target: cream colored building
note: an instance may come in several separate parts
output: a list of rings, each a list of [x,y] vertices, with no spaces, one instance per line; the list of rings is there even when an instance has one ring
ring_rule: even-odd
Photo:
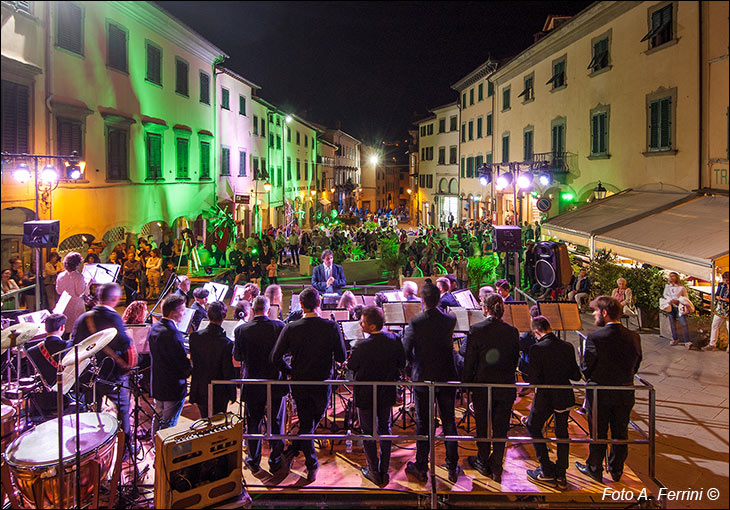
[[[459,217],[459,108],[456,102],[431,109],[432,115],[418,122],[419,162],[418,174],[419,178],[418,186],[421,215],[420,221],[425,224],[438,225],[447,222],[451,214],[456,222]]]
[[[678,187],[689,191],[700,187],[700,61],[700,10],[708,8],[704,2],[597,2],[563,24],[494,72],[489,78],[495,85],[493,160],[505,163],[500,170],[533,171],[533,194],[551,199],[553,205],[547,214],[552,216],[590,201],[599,182],[610,192],[645,186],[659,188]],[[536,197],[525,191],[518,203],[521,220],[535,220],[540,213],[535,207]],[[708,44],[706,68],[715,71],[713,59],[727,53],[727,18],[725,14],[724,42]],[[499,193],[499,211],[510,211],[513,206],[512,189]],[[710,116],[713,128],[726,115],[726,108]],[[547,172],[552,178],[551,185],[538,184],[539,172]],[[725,78],[724,104],[727,105],[727,82]],[[718,71],[716,78],[722,81],[722,71]],[[723,94],[717,91],[714,101]]]
[[[334,207],[344,211],[358,207],[359,200],[361,162],[360,149],[361,142],[341,129],[328,129],[323,133],[323,138],[338,148],[335,154],[334,180],[332,201]]]
[[[493,159],[493,150],[492,146],[494,118],[493,119],[494,88],[487,78],[498,66],[495,62],[488,60],[451,86],[459,93],[458,103],[460,114],[458,122],[460,136],[459,141],[459,171],[458,202],[459,220],[470,218],[487,218],[492,188],[483,186],[479,181],[478,170],[483,163],[491,163]]]
[[[378,199],[377,186],[377,168],[381,158],[380,151],[376,148],[362,144],[360,147],[361,157],[361,175],[360,188],[362,189],[359,207],[370,212],[377,210],[376,204]]]

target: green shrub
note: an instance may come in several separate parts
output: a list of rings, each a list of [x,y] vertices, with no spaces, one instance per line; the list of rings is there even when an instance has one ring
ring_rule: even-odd
[[[499,257],[496,252],[492,252],[487,255],[479,257],[469,257],[468,273],[469,275],[470,287],[476,287],[477,289],[483,284],[493,282],[497,279],[497,269],[499,265]]]

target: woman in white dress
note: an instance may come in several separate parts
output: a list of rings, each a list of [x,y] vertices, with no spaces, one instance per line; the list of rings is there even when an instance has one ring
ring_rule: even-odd
[[[82,297],[88,290],[88,283],[82,274],[77,269],[81,265],[82,259],[81,255],[77,252],[70,252],[63,258],[63,265],[65,270],[58,275],[56,281],[56,291],[59,296],[65,291],[71,296],[71,298],[65,309],[64,314],[67,318],[67,324],[72,325],[66,330],[71,332],[78,317],[85,312],[85,304]]]

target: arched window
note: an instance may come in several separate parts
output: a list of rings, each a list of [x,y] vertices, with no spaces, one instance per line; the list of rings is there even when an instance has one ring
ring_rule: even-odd
[[[449,183],[449,193],[453,195],[457,194],[458,192],[458,186],[456,178],[452,178]]]
[[[446,178],[442,178],[439,182],[439,192],[442,193],[447,193],[447,180]]]

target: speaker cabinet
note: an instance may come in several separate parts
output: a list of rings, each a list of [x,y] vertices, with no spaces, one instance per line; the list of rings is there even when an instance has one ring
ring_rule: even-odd
[[[494,236],[493,243],[494,251],[501,252],[520,252],[522,249],[522,232],[520,226],[508,225],[498,225],[494,227]]]
[[[542,287],[549,288],[558,288],[569,284],[572,274],[572,269],[569,258],[567,248],[565,244],[548,241],[542,241],[537,243],[534,249],[536,258],[535,269],[535,279]]]
[[[38,220],[36,221],[29,221],[24,223],[23,245],[33,248],[53,248],[58,246],[60,226],[59,220]]]

